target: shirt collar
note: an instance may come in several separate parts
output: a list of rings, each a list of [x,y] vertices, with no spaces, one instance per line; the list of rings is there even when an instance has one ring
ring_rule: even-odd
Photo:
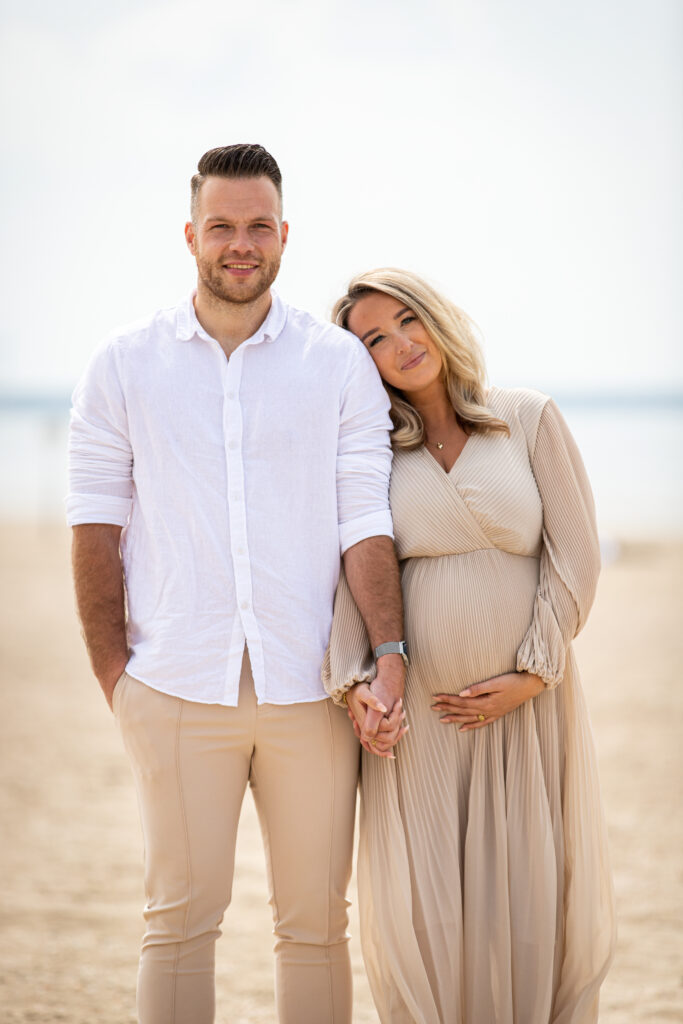
[[[197,319],[194,303],[197,289],[193,289],[189,294],[177,307],[176,338],[180,341],[190,341],[195,337],[199,337],[205,340],[212,340]],[[263,341],[270,342],[275,341],[284,328],[287,316],[287,306],[271,288],[271,306],[266,318],[256,332],[244,343],[255,344]]]

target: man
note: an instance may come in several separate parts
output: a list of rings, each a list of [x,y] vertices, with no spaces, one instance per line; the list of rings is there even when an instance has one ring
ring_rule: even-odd
[[[367,352],[351,335],[284,304],[272,291],[289,228],[282,219],[281,176],[275,160],[261,146],[237,145],[208,151],[192,180],[192,215],[184,233],[198,270],[197,290],[185,302],[119,332],[98,350],[73,396],[68,519],[73,528],[73,564],[78,607],[93,669],[118,720],[136,780],[143,828],[147,901],[138,986],[140,1024],[204,1024],[214,1017],[214,945],[230,897],[239,811],[247,783],[252,787],[264,837],[275,926],[276,990],[279,1019],[287,1024],[337,1024],[352,1020],[345,897],[349,876],[359,748],[345,713],[326,697],[319,678],[341,558],[374,648],[389,642],[391,652],[377,658],[376,706],[367,712],[366,740],[403,693],[401,600],[387,495],[390,466],[388,402]]]

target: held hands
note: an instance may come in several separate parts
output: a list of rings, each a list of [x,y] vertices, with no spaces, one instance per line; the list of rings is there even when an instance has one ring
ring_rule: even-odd
[[[366,751],[385,757],[393,758],[392,749],[407,730],[402,700],[404,687],[405,669],[401,655],[390,654],[379,657],[377,676],[371,685],[358,684],[346,693],[350,716],[356,733]]]
[[[433,710],[444,712],[439,719],[443,724],[459,723],[459,731],[466,731],[486,726],[507,714],[528,700],[538,695],[546,687],[541,678],[528,672],[510,672],[470,686],[463,690],[458,695],[441,693],[434,696]]]
[[[367,752],[382,757],[393,759],[392,749],[407,730],[402,698],[398,698],[389,714],[386,707],[373,692],[369,684],[359,683],[347,692],[348,713],[356,735]]]

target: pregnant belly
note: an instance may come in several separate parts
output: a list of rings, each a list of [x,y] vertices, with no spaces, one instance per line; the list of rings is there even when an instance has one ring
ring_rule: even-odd
[[[409,559],[403,566],[402,577],[406,622],[406,634],[411,664],[407,685],[423,687],[431,694],[438,691],[457,692],[468,685],[515,669],[517,651],[530,624],[539,576],[539,562],[536,558],[513,555],[493,549],[433,558]]]

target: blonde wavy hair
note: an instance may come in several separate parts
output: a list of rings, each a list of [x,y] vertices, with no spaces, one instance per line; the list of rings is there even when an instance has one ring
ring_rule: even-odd
[[[440,353],[443,364],[443,379],[459,424],[466,433],[510,432],[508,424],[494,415],[485,403],[485,365],[474,323],[462,310],[440,294],[429,284],[411,272],[395,268],[379,268],[356,276],[351,280],[346,293],[334,305],[332,316],[334,322],[347,329],[349,316],[356,303],[371,292],[383,293],[398,300],[415,314]],[[402,392],[384,381],[391,403],[390,415],[393,423],[392,442],[395,447],[411,450],[425,444],[425,429],[420,415]]]

